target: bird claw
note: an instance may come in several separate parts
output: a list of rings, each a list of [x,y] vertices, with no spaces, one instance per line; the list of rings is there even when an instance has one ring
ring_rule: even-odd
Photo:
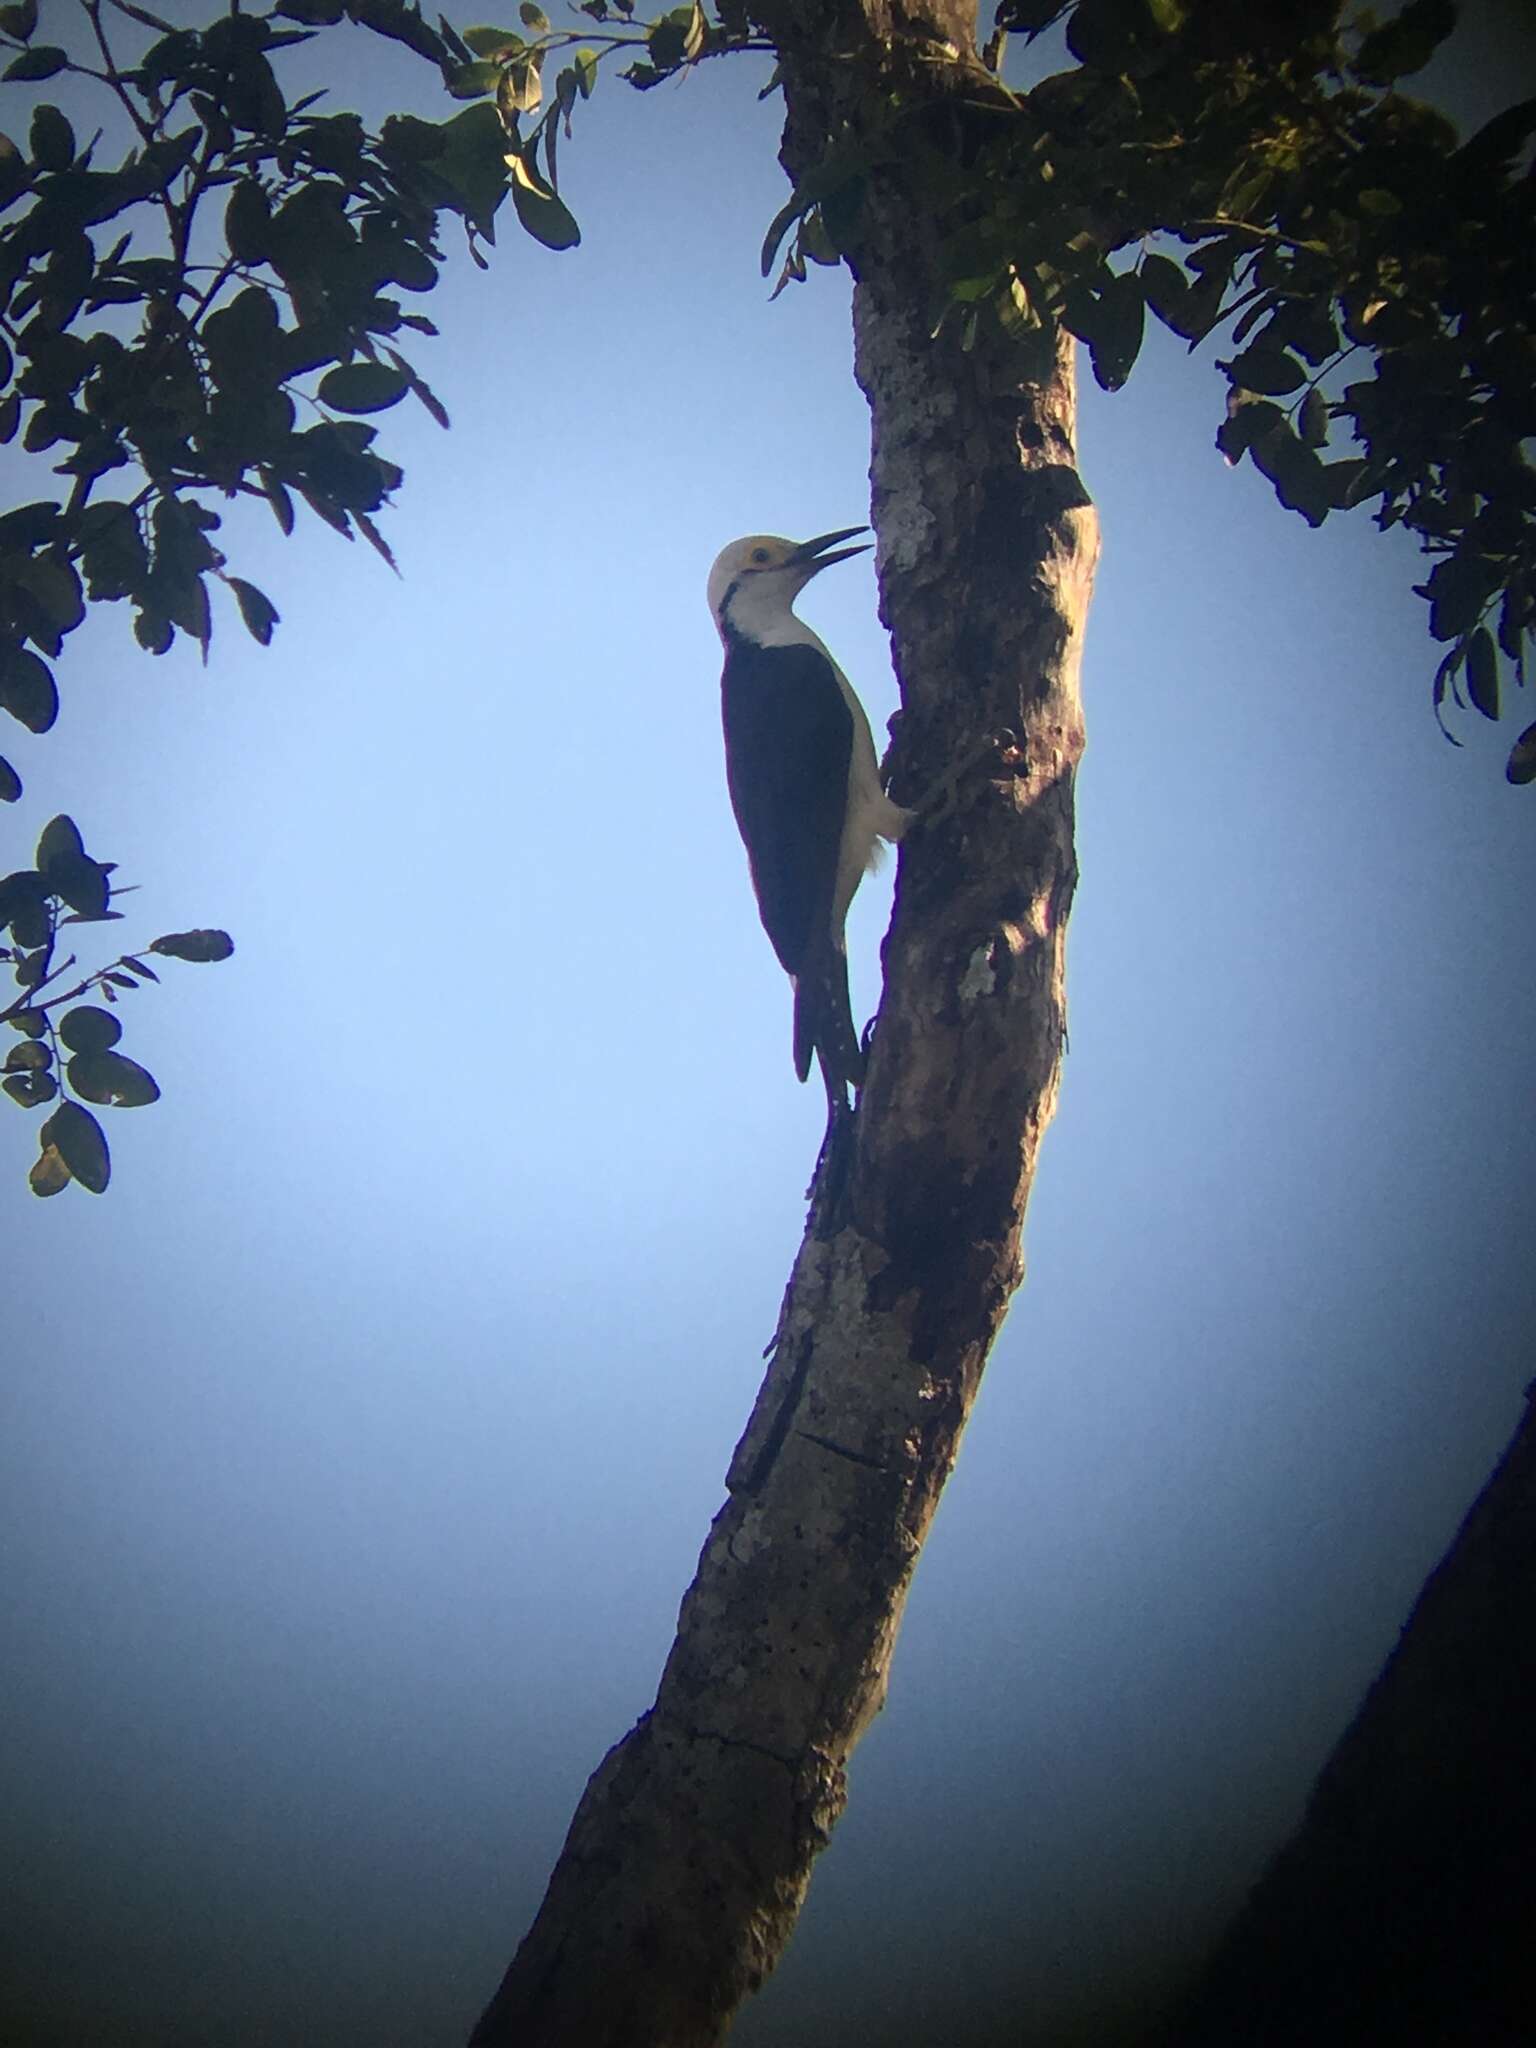
[[[986,735],[956,763],[927,786],[907,808],[912,822],[928,826],[942,822],[958,808],[962,785],[978,767],[989,764],[994,772],[987,779],[996,783],[1000,772],[1014,779],[1026,771],[1027,759],[1017,734],[1005,728]]]

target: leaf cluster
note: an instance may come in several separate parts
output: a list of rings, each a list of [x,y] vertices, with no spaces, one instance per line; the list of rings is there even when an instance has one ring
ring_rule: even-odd
[[[114,865],[88,856],[74,820],[62,814],[45,826],[36,846],[35,865],[0,879],[0,955],[20,993],[0,1008],[0,1017],[18,1036],[0,1063],[0,1087],[19,1108],[32,1111],[56,1104],[38,1130],[39,1148],[28,1179],[35,1193],[45,1197],[62,1191],[72,1180],[93,1193],[104,1192],[110,1177],[110,1153],[105,1133],[89,1107],[146,1107],[161,1094],[153,1074],[118,1048],[123,1026],[115,1011],[122,995],[160,977],[145,955],[196,962],[222,961],[234,951],[227,933],[212,929],[166,934],[59,989],[76,963],[74,955],[57,960],[62,927],[121,919],[122,913],[112,907]],[[80,1000],[95,993],[102,1003]]]
[[[621,74],[634,87],[645,90],[708,56],[751,45],[744,9],[725,7],[720,21],[711,21],[697,0],[672,9],[649,23],[635,23],[633,0],[580,0],[579,11],[601,26],[601,33],[554,30],[542,8],[526,0],[519,8],[520,29],[472,26],[453,40],[463,60],[447,74],[448,89],[458,97],[491,101],[501,123],[514,207],[523,229],[550,248],[560,250],[578,245],[580,229],[559,191],[558,146],[572,134],[572,115],[579,102],[591,97],[603,58],[634,53]],[[555,74],[553,93],[546,96],[545,75],[550,58],[568,57]]]
[[[411,335],[437,331],[411,304],[439,281],[441,217],[460,215],[472,239],[487,238],[507,183],[500,126],[473,108],[438,124],[404,116],[372,136],[355,114],[325,112],[316,93],[290,103],[279,80],[281,54],[338,24],[354,24],[399,43],[447,74],[459,60],[444,35],[402,0],[279,0],[269,13],[229,12],[204,30],[172,29],[120,60],[107,30],[155,20],[124,0],[77,0],[101,56],[96,69],[39,40],[35,6],[0,8],[0,78],[17,86],[71,72],[133,146],[109,163],[101,133],[83,141],[59,106],[38,104],[20,141],[0,133],[0,440],[36,459],[40,490],[0,520],[0,706],[34,733],[48,730],[58,711],[53,664],[91,602],[128,605],[139,646],[163,654],[181,632],[207,650],[220,583],[257,641],[269,642],[279,614],[265,593],[231,572],[219,542],[221,500],[257,495],[289,534],[300,505],[344,537],[360,534],[389,559],[376,519],[402,474],[378,447],[371,417],[413,394],[442,425],[447,417],[403,350]],[[19,794],[15,771],[0,763],[0,796]]]
[[[1433,686],[1437,714],[1449,693],[1496,719],[1506,673],[1521,688],[1536,614],[1536,476],[1524,447],[1536,429],[1536,191],[1530,168],[1536,100],[1509,108],[1464,143],[1445,117],[1401,89],[1456,25],[1455,0],[1412,0],[1391,18],[1345,17],[1337,0],[1301,0],[1283,15],[1206,0],[1009,0],[998,26],[1034,36],[1061,18],[1075,66],[1017,95],[986,74],[951,92],[893,99],[884,123],[853,138],[828,136],[823,159],[770,229],[764,269],[794,227],[786,276],[857,251],[866,191],[891,165],[919,178],[941,232],[944,291],[933,317],[971,347],[984,329],[1018,348],[1026,376],[1063,326],[1082,340],[1099,384],[1115,391],[1130,377],[1151,315],[1194,347],[1227,327],[1227,405],[1216,443],[1230,464],[1248,457],[1286,505],[1316,527],[1335,511],[1368,505],[1382,528],[1402,526],[1434,560],[1423,584],[1432,635],[1448,647]],[[1509,779],[1536,778],[1536,726],[1515,742]]]

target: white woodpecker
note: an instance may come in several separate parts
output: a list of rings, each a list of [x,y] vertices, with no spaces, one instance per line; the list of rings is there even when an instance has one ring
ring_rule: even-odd
[[[745,536],[722,549],[710,572],[707,598],[724,646],[722,709],[729,794],[746,850],[763,925],[794,988],[793,1057],[798,1078],[807,1078],[813,1050],[819,1059],[834,1119],[846,1106],[845,1086],[861,1086],[865,1062],[851,1014],[844,933],[846,914],[863,873],[878,862],[881,840],[898,841],[913,814],[885,795],[867,714],[820,637],[793,613],[794,598],[819,571],[868,548],[836,546],[866,528],[853,526],[800,543],[769,535]]]

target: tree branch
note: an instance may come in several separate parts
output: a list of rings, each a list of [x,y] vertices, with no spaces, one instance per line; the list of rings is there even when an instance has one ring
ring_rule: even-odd
[[[938,243],[924,195],[899,161],[870,181],[853,266],[857,373],[871,405],[882,603],[903,691],[902,771],[921,781],[974,756],[989,734],[1014,736],[1007,770],[972,772],[943,821],[916,828],[902,851],[883,1002],[845,1180],[813,1208],[786,1295],[770,1367],[683,1608],[655,1705],[590,1779],[539,1914],[472,2038],[476,2048],[716,2048],[740,2000],[767,1978],[789,1938],[817,1856],[843,1808],[847,1757],[881,1704],[909,1581],[1021,1265],[1019,1233],[1039,1139],[1053,1111],[1064,1034],[1064,929],[1074,881],[1071,790],[1083,732],[1076,688],[1080,642],[1097,545],[1094,518],[1074,469],[1072,360],[1064,343],[1037,386],[1020,386],[1000,335],[969,349],[929,333]],[[874,0],[862,64],[835,57],[819,8],[785,24],[786,166],[798,181],[825,139],[882,119],[879,67],[893,59]],[[924,35],[920,67],[902,63],[900,77],[946,77]],[[962,53],[949,68],[963,82],[975,60]]]

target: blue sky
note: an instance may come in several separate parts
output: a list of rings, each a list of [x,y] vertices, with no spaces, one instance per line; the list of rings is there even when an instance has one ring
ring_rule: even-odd
[[[428,2048],[462,2039],[534,1908],[585,1777],[650,1700],[796,1249],[822,1108],[790,1069],[788,991],[756,918],[723,784],[708,563],[739,532],[816,533],[865,516],[868,420],[850,372],[846,283],[827,272],[768,306],[756,252],[783,194],[763,67],[742,61],[645,97],[604,85],[561,162],[584,247],[555,257],[506,227],[488,277],[459,256],[429,308],[445,337],[417,355],[455,427],[400,409],[380,424],[408,479],[386,527],[403,576],[312,522],[286,545],[265,515],[230,530],[232,566],[271,592],[284,620],[268,653],[221,616],[210,662],[142,656],[117,616],[75,636],[55,733],[8,748],[29,786],[0,824],[7,869],[59,808],[135,883],[124,935],[221,923],[239,950],[127,1001],[124,1046],[159,1076],[161,1104],[109,1114],[116,1175],[106,1198],[30,1196],[31,1128],[13,1112],[0,1165],[8,1365],[2,1384],[0,1794],[9,1817],[5,2034],[24,2046]],[[784,1965],[733,2035],[749,2048],[1072,2042],[1152,1997],[1218,1924],[1280,1836],[1515,1421],[1530,1368],[1533,798],[1501,778],[1511,726],[1439,737],[1416,558],[1361,519],[1312,532],[1211,449],[1223,380],[1160,332],[1122,396],[1085,391],[1081,457],[1106,533],[1083,678],[1091,742],[1080,780],[1081,880],[1070,941],[1071,1051],[1028,1222],[1028,1268],[913,1590],[887,1708],[853,1761],[850,1803]],[[815,584],[805,604],[882,727],[895,699],[866,557]],[[1454,91],[1489,109],[1531,89],[1531,46],[1489,7]],[[357,32],[336,104],[432,106],[426,69]],[[873,1009],[890,875],[864,888],[850,926],[857,1010]],[[0,452],[6,497],[40,495],[14,448]],[[24,128],[23,93],[4,87],[0,129]]]

